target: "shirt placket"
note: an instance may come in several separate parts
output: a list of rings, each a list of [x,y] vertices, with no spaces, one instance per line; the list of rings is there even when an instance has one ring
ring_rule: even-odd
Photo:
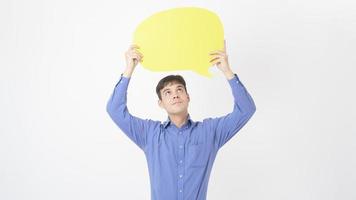
[[[178,179],[178,198],[179,200],[183,200],[184,187],[183,183],[184,173],[184,139],[183,130],[178,130],[178,167],[178,175],[177,173]]]

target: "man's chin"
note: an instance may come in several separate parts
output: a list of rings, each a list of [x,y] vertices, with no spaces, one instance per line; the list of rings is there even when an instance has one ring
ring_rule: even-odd
[[[173,115],[178,115],[184,113],[184,110],[175,110],[169,113]]]

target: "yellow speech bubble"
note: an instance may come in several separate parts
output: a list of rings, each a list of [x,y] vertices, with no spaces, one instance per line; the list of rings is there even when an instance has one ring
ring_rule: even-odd
[[[211,77],[212,75],[207,69],[213,65],[209,62],[212,58],[209,53],[215,50],[223,50],[224,46],[224,34],[222,24],[218,16],[209,10],[195,7],[180,7],[159,12],[149,17],[140,24],[134,32],[134,43],[141,47],[137,50],[142,53],[144,57],[141,65],[145,68],[152,71],[164,71],[187,70],[191,70],[203,76]]]

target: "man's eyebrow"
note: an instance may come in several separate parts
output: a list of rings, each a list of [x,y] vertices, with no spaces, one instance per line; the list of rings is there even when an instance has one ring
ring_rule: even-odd
[[[183,85],[178,85],[177,88],[184,88]],[[165,89],[161,92],[163,93],[167,90],[171,90],[168,88]]]

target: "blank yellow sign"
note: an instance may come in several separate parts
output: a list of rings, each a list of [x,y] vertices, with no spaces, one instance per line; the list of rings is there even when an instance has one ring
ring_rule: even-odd
[[[209,53],[215,50],[223,50],[224,42],[224,34],[222,24],[218,16],[209,10],[195,7],[180,7],[159,12],[151,16],[142,22],[137,28],[134,33],[134,39],[133,43],[141,47],[137,50],[142,53],[144,57],[141,65],[145,68],[152,71],[164,71],[187,70],[191,70],[203,76],[212,77],[207,69],[213,65],[209,62],[212,58]]]

